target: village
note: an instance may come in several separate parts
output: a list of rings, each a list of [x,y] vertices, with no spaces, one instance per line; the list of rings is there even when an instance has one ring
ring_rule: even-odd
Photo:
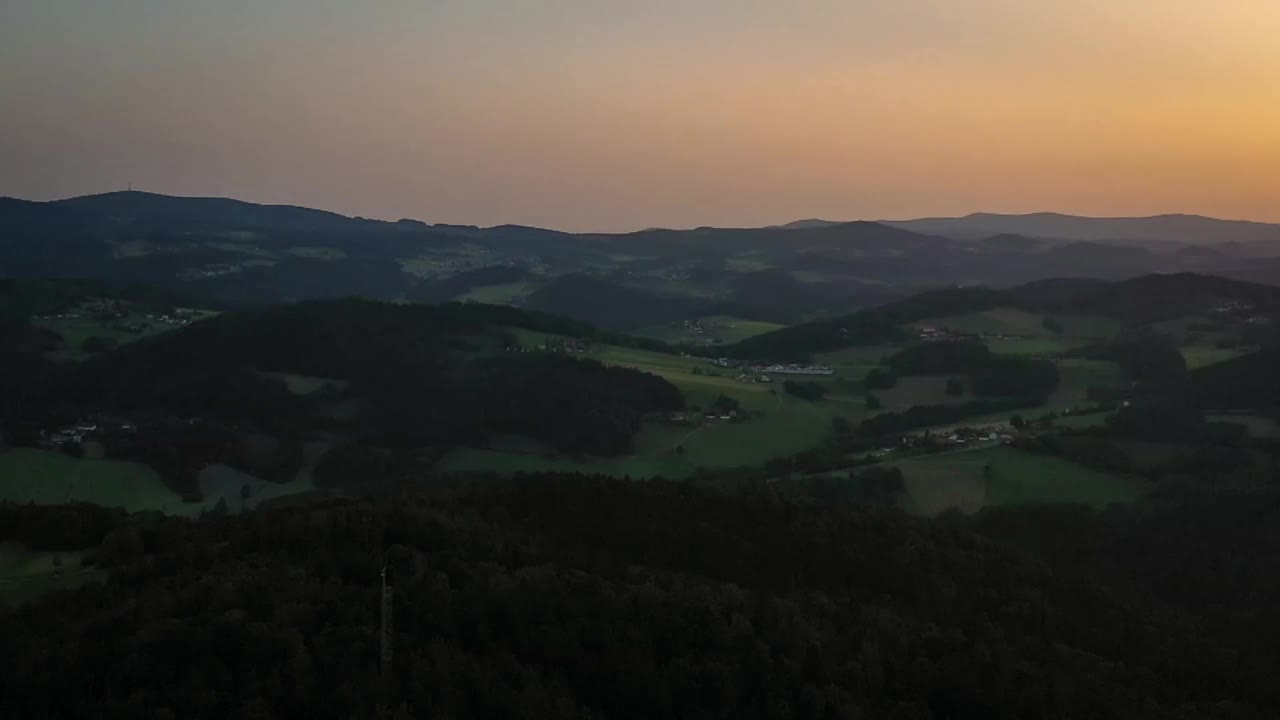
[[[47,449],[58,450],[76,450],[85,443],[98,437],[114,434],[137,434],[137,426],[132,422],[110,418],[97,418],[78,421],[74,423],[39,430],[39,446]]]
[[[825,366],[801,364],[784,364],[774,363],[770,364],[747,361],[742,361],[725,358],[717,358],[707,361],[712,365],[719,368],[736,370],[740,371],[735,380],[740,382],[768,384],[773,382],[773,376],[832,376],[836,373],[833,368]],[[701,374],[695,367],[694,374]]]

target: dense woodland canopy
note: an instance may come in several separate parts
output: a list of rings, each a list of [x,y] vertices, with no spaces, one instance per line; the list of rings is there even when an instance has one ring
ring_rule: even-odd
[[[334,501],[198,521],[136,517],[85,508],[0,507],[0,539],[98,546],[93,562],[112,569],[109,583],[51,596],[39,604],[0,615],[7,651],[0,660],[0,714],[6,717],[407,717],[1266,718],[1280,711],[1274,676],[1280,669],[1280,628],[1271,609],[1280,595],[1277,536],[1280,502],[1275,490],[1169,498],[1145,508],[1101,513],[1071,507],[989,512],[970,520],[918,521],[877,505],[769,491],[724,496],[677,483],[640,484],[583,477],[526,476],[513,481],[487,481],[457,492],[397,494],[384,500]],[[395,585],[394,662],[391,678],[378,679],[378,573],[389,562]]]

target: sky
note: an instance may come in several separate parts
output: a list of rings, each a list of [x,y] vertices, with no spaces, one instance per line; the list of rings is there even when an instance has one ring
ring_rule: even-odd
[[[302,205],[369,217],[487,225],[514,223],[581,231],[624,231],[651,227],[756,226],[812,217],[851,220],[1049,210],[1094,215],[1146,215],[1171,211],[1280,222],[1280,1],[1266,0],[390,0],[0,0],[0,195],[42,200],[124,189]]]

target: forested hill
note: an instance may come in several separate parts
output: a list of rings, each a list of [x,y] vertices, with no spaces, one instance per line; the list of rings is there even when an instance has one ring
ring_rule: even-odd
[[[522,352],[514,328],[594,338],[596,331],[577,323],[500,306],[473,305],[412,306],[348,300],[307,303],[229,314],[137,342],[62,370],[3,410],[12,424],[55,413],[106,412],[131,416],[154,413],[228,423],[278,435],[338,432],[381,444],[446,447],[508,433],[531,436],[567,453],[625,453],[643,415],[682,407],[680,391],[660,378],[560,353]]]
[[[902,325],[930,318],[946,318],[1005,307],[1045,314],[1056,313],[1103,316],[1132,324],[1144,324],[1175,319],[1210,310],[1225,303],[1243,304],[1268,317],[1280,313],[1280,288],[1206,275],[1184,273],[1144,276],[1113,283],[1082,278],[1039,281],[1009,289],[997,289],[979,286],[926,292],[910,298],[844,316],[807,323],[752,337],[722,350],[724,354],[736,357],[802,359],[816,353],[904,338]]]
[[[1273,495],[1203,501],[1195,507],[1100,514],[1080,508],[1047,508],[927,524],[875,505],[795,504],[770,494],[718,498],[685,485],[533,475],[435,499],[403,493],[384,501],[340,501],[198,521],[134,517],[94,508],[0,507],[0,539],[56,550],[96,546],[91,562],[110,569],[110,580],[0,615],[0,716],[13,718],[428,717],[481,718],[939,718],[1001,720],[1080,718],[1263,720],[1280,712],[1274,618],[1276,534],[1259,532],[1280,510]],[[394,586],[392,674],[379,680],[379,573],[386,565]],[[991,539],[1019,542],[1017,552]]]

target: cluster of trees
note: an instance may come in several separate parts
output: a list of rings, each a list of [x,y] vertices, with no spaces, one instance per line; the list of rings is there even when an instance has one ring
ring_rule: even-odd
[[[783,388],[786,393],[811,402],[815,402],[821,400],[825,395],[825,388],[822,383],[814,382],[796,381],[788,380],[783,383]]]
[[[1005,397],[1012,396],[1045,398],[1057,388],[1060,380],[1056,365],[1050,360],[992,353],[982,342],[975,340],[920,343],[904,349],[888,358],[889,371],[880,371],[868,378],[868,387],[875,389],[891,388],[899,376],[962,374],[967,375],[973,394],[989,397]],[[948,394],[963,394],[963,387],[948,384]]]
[[[1280,712],[1280,624],[1272,609],[1280,595],[1277,497],[1227,497],[1130,513],[1042,507],[927,523],[814,486],[810,499],[789,500],[780,489],[724,496],[664,482],[638,484],[583,477],[528,476],[512,482],[471,480],[468,490],[360,501],[331,501],[203,521],[88,517],[76,540],[97,540],[96,563],[111,570],[109,582],[47,597],[38,604],[0,614],[7,652],[0,656],[0,715],[7,717],[518,717],[1265,718]],[[379,572],[386,564],[394,579],[394,658],[389,677],[378,675]],[[0,540],[37,523],[0,522]],[[873,490],[895,487],[891,472],[866,481]]]
[[[995,414],[1042,403],[1044,398],[1014,397],[1010,398],[983,398],[950,405],[919,405],[900,412],[886,412],[862,420],[857,426],[857,434],[873,438],[903,434],[922,428],[952,423],[969,418]]]

